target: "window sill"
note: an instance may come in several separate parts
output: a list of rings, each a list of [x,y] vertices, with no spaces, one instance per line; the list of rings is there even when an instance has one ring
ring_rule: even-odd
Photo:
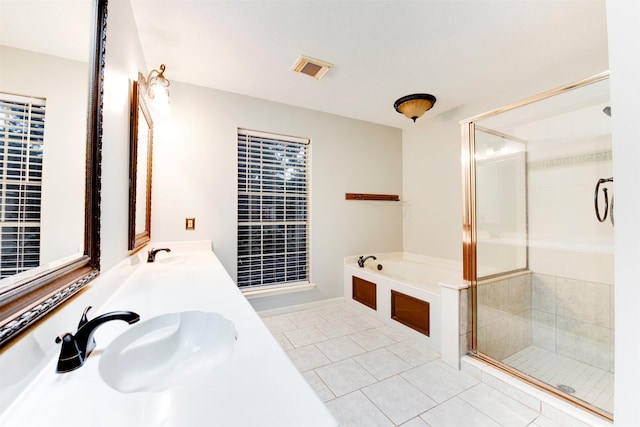
[[[286,285],[264,286],[266,287],[252,288],[241,291],[247,299],[252,299],[292,293],[305,291],[314,289],[316,285],[312,283],[303,283],[305,284]]]

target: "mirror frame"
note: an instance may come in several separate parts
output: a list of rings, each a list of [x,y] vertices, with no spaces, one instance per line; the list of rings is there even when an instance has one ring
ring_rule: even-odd
[[[129,240],[128,244],[129,254],[133,254],[149,243],[151,236],[151,202],[152,168],[153,130],[153,122],[139,81],[132,81],[130,112],[130,149],[129,204]],[[142,141],[138,140],[140,126],[146,125],[148,130],[146,167],[144,204],[145,214],[145,226],[142,232],[136,234],[136,209],[140,201],[137,192],[138,180],[143,177],[138,176],[138,161],[139,145]]]
[[[84,253],[80,258],[43,272],[16,284],[9,289],[0,294],[0,348],[6,346],[9,342],[77,293],[88,283],[100,274],[100,222],[103,113],[104,72],[107,28],[107,0],[95,0],[92,26],[93,30],[89,66],[89,81],[87,123],[86,155],[85,214]]]

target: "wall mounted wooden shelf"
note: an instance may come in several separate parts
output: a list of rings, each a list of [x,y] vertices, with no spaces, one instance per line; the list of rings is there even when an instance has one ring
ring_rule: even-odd
[[[398,195],[371,194],[355,193],[345,193],[345,200],[362,200],[385,201],[398,201],[400,200]]]

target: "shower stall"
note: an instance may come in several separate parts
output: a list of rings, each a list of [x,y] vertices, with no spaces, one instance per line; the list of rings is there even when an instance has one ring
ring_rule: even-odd
[[[609,419],[613,417],[614,341],[614,277],[613,228],[615,223],[608,73],[604,74],[462,121],[464,202],[464,276],[471,285],[470,353],[491,364]]]

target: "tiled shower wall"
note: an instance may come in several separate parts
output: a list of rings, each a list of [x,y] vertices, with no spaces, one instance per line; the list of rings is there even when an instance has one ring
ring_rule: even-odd
[[[479,351],[496,359],[501,360],[531,345],[551,351],[608,371],[614,372],[613,313],[613,285],[604,284],[535,273],[526,273],[506,278],[493,279],[479,283],[477,289],[478,319],[478,330],[477,343]]]
[[[524,273],[506,278],[495,279],[479,282],[477,288],[478,322],[477,345],[479,351],[499,360],[503,359],[531,345],[532,341],[532,279],[530,273]]]
[[[610,372],[614,372],[614,330],[613,289],[612,285],[534,273],[532,277],[532,341],[533,345],[558,353]]]
[[[613,372],[613,296],[614,272],[613,227],[608,217],[603,224],[596,219],[594,209],[594,190],[598,179],[613,177],[611,142],[609,135],[604,135],[595,138],[573,141],[566,141],[562,144],[532,145],[528,159],[528,266],[532,273],[532,345],[569,357],[606,371]],[[612,199],[614,189],[612,184],[607,184]]]

